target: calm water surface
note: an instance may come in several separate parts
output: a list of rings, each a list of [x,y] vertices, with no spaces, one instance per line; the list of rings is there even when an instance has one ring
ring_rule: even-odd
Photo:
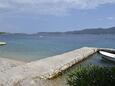
[[[15,59],[30,61],[36,60],[44,58],[55,55],[63,53],[69,51],[86,46],[89,47],[102,47],[111,48],[115,48],[115,35],[1,35],[0,37],[0,41],[4,41],[7,42],[7,45],[0,47],[0,57]]]

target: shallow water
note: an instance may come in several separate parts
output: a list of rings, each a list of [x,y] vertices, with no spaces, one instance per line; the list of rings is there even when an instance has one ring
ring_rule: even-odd
[[[37,60],[51,56],[53,56],[59,54],[76,49],[86,46],[89,47],[98,47],[115,48],[115,35],[87,35],[89,34],[83,35],[84,34],[80,35],[57,35],[53,34],[53,35],[21,35],[0,35],[0,41],[4,41],[7,42],[7,45],[0,47],[0,57],[15,59],[29,61]]]

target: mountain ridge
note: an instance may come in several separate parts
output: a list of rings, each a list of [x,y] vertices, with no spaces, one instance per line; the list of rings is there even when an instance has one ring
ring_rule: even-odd
[[[115,27],[111,27],[109,28],[89,28],[81,30],[68,31],[62,32],[38,32],[33,34],[21,33],[12,33],[0,32],[0,35],[7,34],[21,35],[39,35],[52,34],[115,34]]]
[[[111,27],[109,28],[93,28],[80,30],[69,31],[63,32],[39,32],[36,34],[115,34],[115,27]]]

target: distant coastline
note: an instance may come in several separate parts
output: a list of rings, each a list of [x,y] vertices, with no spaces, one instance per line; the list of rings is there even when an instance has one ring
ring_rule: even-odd
[[[8,34],[5,32],[0,32],[0,35],[4,34]]]
[[[63,32],[38,32],[33,34],[21,33],[10,33],[4,32],[0,32],[0,35],[8,34],[19,35],[43,35],[54,34],[58,34],[56,35],[61,34],[115,34],[115,27],[111,27],[109,28],[92,28],[80,30],[69,31]]]

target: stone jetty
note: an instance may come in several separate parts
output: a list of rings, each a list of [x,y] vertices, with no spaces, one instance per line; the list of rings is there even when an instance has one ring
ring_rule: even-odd
[[[43,80],[47,80],[51,79],[50,80],[55,77],[62,72],[66,70],[72,66],[85,59],[89,56],[95,53],[96,51],[97,53],[97,49],[95,48],[89,48],[85,47],[83,48],[72,51],[59,55],[40,60],[31,62],[30,63],[22,64],[18,66],[16,64],[16,66],[11,68],[11,67],[8,69],[4,71],[4,69],[1,73],[0,71],[0,85],[3,86],[34,86],[33,84],[37,84],[35,86],[45,86],[42,83]],[[36,81],[36,83],[34,79],[38,80]]]
[[[56,82],[52,79],[58,76],[58,75],[72,66],[86,59],[91,55],[95,53],[100,50],[113,51],[115,51],[115,49],[103,48],[98,48],[82,47],[84,48],[77,49],[63,54],[50,57],[36,61],[30,62],[29,63],[18,61],[12,60],[10,59],[0,58],[0,86],[64,86],[62,85],[52,83],[54,84],[50,83],[52,82]]]
[[[3,70],[1,71],[0,72],[0,86],[55,86],[50,84],[47,84],[50,82],[61,73],[69,68],[74,65],[87,58],[91,55],[95,53],[99,50],[101,49],[95,48],[84,47],[82,48],[65,53],[60,55],[55,55],[57,56],[50,57],[36,61],[31,62],[27,63],[19,62],[18,63],[13,61],[13,65],[16,65],[12,67],[11,65],[7,65],[7,63],[12,64],[12,61],[10,60],[5,61],[7,62],[3,61],[4,65],[3,67],[1,63],[0,63],[2,67],[0,67],[0,70]],[[6,63],[6,67],[5,65]],[[5,70],[4,68],[5,66]]]

